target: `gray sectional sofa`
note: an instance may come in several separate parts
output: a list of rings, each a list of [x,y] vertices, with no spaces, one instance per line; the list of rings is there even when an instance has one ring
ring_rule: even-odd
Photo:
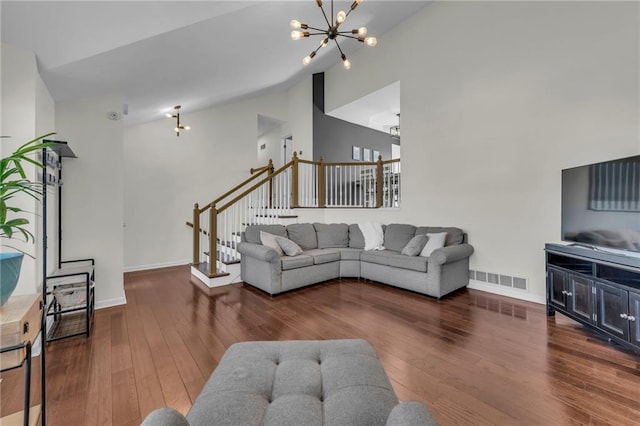
[[[439,298],[467,285],[469,260],[474,248],[466,242],[466,235],[461,229],[453,227],[418,227],[408,224],[391,224],[384,226],[384,250],[364,250],[365,244],[364,236],[358,225],[336,224],[304,223],[285,226],[279,225],[250,225],[243,234],[238,249],[241,254],[241,275],[243,281],[272,295],[328,280],[343,277],[355,277],[368,279]],[[444,247],[435,250],[427,257],[401,254],[403,249],[416,235],[447,232]],[[294,242],[303,250],[302,254],[294,256],[282,256],[274,249],[261,243],[260,231],[274,235],[285,237]]]

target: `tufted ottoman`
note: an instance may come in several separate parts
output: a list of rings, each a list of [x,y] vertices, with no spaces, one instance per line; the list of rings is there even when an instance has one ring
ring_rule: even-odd
[[[318,341],[245,342],[232,345],[227,351],[185,418],[175,410],[167,408],[156,410],[145,419],[143,425],[340,425],[436,425],[425,405],[417,402],[399,403],[397,398],[372,346],[363,340],[329,340]]]

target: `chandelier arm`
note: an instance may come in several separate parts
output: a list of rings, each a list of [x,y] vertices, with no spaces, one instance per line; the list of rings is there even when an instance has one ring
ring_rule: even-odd
[[[325,11],[323,7],[324,6],[319,6],[321,10],[325,20],[328,26],[331,27],[331,25],[330,21],[329,21]]]
[[[328,35],[328,32],[326,32],[322,31],[324,32],[309,33],[309,36],[318,35]]]
[[[339,34],[339,36],[347,38],[349,38],[353,39],[358,40],[358,37],[356,37],[349,35]]]
[[[337,40],[338,39],[334,39],[334,41],[336,44],[339,50],[341,55],[345,55],[344,54]]]
[[[308,29],[310,29],[318,31],[327,32],[326,30],[320,28],[310,27],[312,26],[307,26]]]

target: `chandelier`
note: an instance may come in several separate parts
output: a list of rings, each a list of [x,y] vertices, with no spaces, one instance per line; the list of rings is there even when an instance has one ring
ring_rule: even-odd
[[[180,120],[180,114],[179,110],[181,109],[181,105],[178,105],[174,106],[175,114],[167,113],[164,115],[168,118],[176,118],[176,126],[174,129],[175,133],[176,131],[176,136],[179,137],[180,135],[180,131],[183,130],[191,130],[190,126],[186,125],[183,125]]]
[[[367,29],[365,26],[356,29],[345,31],[339,31],[340,27],[345,21],[349,15],[364,0],[356,0],[352,3],[348,12],[340,11],[336,14],[335,23],[330,21],[324,9],[322,0],[315,0],[321,10],[328,28],[325,30],[307,25],[296,20],[292,20],[290,24],[292,29],[291,36],[292,40],[298,40],[311,36],[320,35],[325,37],[318,47],[303,59],[303,64],[308,65],[322,47],[325,47],[330,41],[334,41],[339,50],[344,68],[348,70],[351,68],[351,63],[342,50],[338,42],[338,38],[341,37],[354,39],[367,45],[373,47],[378,43],[376,37],[366,37]],[[331,0],[331,6],[330,15],[333,20],[334,10],[333,0]],[[317,32],[302,31],[310,29]]]

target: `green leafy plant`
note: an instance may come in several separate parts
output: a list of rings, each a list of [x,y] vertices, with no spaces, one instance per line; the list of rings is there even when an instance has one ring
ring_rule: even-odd
[[[26,211],[12,204],[14,198],[20,194],[25,194],[37,200],[42,196],[43,183],[32,181],[28,179],[24,169],[26,162],[42,169],[46,165],[29,157],[38,151],[53,144],[50,142],[43,142],[44,139],[56,133],[48,133],[27,142],[19,147],[9,156],[0,159],[0,238],[16,239],[16,235],[24,238],[25,242],[35,242],[35,236],[24,226],[30,223],[24,216]],[[24,253],[23,251],[11,246],[7,246]]]

